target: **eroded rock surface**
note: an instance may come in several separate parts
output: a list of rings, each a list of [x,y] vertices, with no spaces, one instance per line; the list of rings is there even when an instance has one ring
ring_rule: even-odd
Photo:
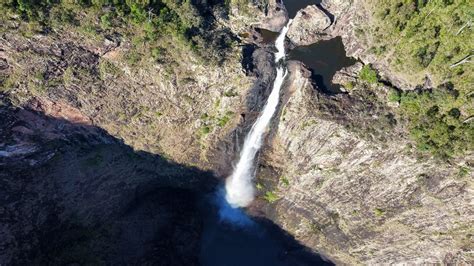
[[[359,62],[351,66],[347,67],[346,67],[337,72],[336,73],[331,81],[335,84],[344,85],[342,86],[349,84],[354,84],[357,82],[359,73],[363,66],[360,62]]]
[[[410,140],[397,133],[402,131],[391,119],[391,111],[381,103],[365,106],[368,95],[363,94],[364,88],[360,87],[351,94],[328,96],[318,92],[312,85],[308,72],[299,63],[293,62],[289,66],[290,72],[289,97],[284,107],[273,140],[265,154],[265,167],[261,169],[260,182],[266,182],[265,168],[281,169],[278,176],[270,175],[274,182],[274,192],[281,198],[268,209],[268,215],[306,244],[322,252],[339,263],[356,264],[425,263],[471,263],[473,258],[469,251],[472,247],[471,222],[474,218],[474,208],[466,202],[473,201],[472,176],[463,176],[459,174],[461,168],[431,159],[419,159],[405,149]],[[356,128],[364,128],[361,132]]]
[[[84,123],[76,123],[74,117],[66,118],[66,113],[62,112],[61,118],[45,114],[38,110],[17,108],[1,97],[0,113],[2,125],[0,139],[0,207],[0,263],[5,264],[16,264],[20,265],[56,263],[61,264],[75,263],[90,264],[144,264],[193,265],[198,263],[199,249],[202,220],[197,207],[197,195],[209,190],[215,183],[210,174],[169,162],[161,157],[147,153],[137,153],[101,129]],[[58,109],[39,99],[33,106],[38,106],[40,101],[45,109]],[[62,104],[61,108],[71,114],[73,107]],[[10,148],[10,154],[4,154]]]
[[[315,5],[311,5],[299,11],[291,24],[287,35],[293,44],[299,46],[303,45],[307,45],[318,42],[320,40],[326,39],[328,34],[324,32],[331,25],[331,21],[329,17],[319,8]]]

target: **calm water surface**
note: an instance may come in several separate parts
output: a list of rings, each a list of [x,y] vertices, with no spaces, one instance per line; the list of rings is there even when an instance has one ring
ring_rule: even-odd
[[[331,81],[335,73],[344,67],[353,65],[357,61],[353,58],[347,57],[341,38],[338,37],[327,41],[323,41],[307,46],[301,46],[296,48],[289,52],[289,59],[296,60],[303,62],[306,66],[310,68],[312,72],[312,77],[317,86],[324,91],[329,92],[339,92],[339,86],[331,83]]]
[[[321,0],[285,0],[284,3],[288,13],[288,15],[290,18],[294,18],[299,10],[304,8],[310,5],[320,4],[321,2]]]

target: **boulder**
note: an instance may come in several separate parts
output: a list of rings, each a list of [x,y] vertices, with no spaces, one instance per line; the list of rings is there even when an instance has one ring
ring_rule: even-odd
[[[303,9],[298,12],[290,26],[289,30],[287,35],[292,43],[298,46],[303,45],[307,45],[318,42],[320,40],[325,39],[326,33],[324,32],[331,24],[331,19],[319,8],[315,5],[310,5]]]
[[[332,83],[337,84],[344,86],[349,83],[356,83],[359,73],[363,66],[362,63],[358,62],[352,66],[346,67],[338,71],[334,76],[332,80]]]

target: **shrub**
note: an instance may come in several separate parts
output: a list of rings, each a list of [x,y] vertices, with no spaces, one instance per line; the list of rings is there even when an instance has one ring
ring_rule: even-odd
[[[199,135],[204,136],[210,133],[211,129],[209,126],[202,126],[199,130]]]
[[[375,208],[374,210],[374,214],[379,217],[383,216],[385,213],[385,211],[383,209],[379,208]]]
[[[107,13],[105,14],[100,17],[101,25],[102,28],[107,29],[111,27],[112,23],[111,21],[112,17],[110,13]]]
[[[233,97],[238,96],[238,93],[233,90],[227,90],[229,91],[225,91],[224,94],[225,97]]]
[[[364,81],[370,84],[374,84],[378,82],[377,72],[374,70],[370,64],[366,65],[364,65],[359,74],[359,78]]]
[[[401,98],[401,96],[400,92],[394,89],[391,89],[388,95],[388,101],[393,102],[399,102]]]
[[[275,192],[271,191],[267,191],[264,196],[264,198],[267,202],[272,203],[278,200],[279,198],[276,194]]]
[[[224,127],[230,120],[230,116],[233,115],[233,112],[229,111],[225,113],[225,115],[218,119],[217,123],[220,127]]]
[[[353,82],[349,82],[345,84],[342,86],[348,90],[352,90],[354,88],[354,84]]]

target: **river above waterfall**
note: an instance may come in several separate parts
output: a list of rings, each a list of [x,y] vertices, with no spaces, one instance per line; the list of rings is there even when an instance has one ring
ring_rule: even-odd
[[[326,92],[333,93],[340,92],[340,86],[333,84],[332,79],[336,72],[344,67],[350,66],[356,63],[356,59],[347,56],[341,38],[338,37],[327,41],[323,41],[307,46],[299,46],[289,52],[289,59],[303,62],[312,72],[312,78],[318,88]]]
[[[304,8],[310,5],[320,4],[323,1],[319,0],[287,0],[289,1],[285,1],[285,6],[287,10],[289,18],[294,18],[299,10]]]

